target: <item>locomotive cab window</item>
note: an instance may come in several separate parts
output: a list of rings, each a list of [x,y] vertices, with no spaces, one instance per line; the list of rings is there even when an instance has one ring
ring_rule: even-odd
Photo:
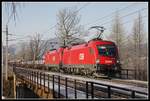
[[[97,46],[99,54],[99,55],[104,56],[110,56],[115,57],[116,53],[116,49],[114,45],[105,45],[101,46]]]

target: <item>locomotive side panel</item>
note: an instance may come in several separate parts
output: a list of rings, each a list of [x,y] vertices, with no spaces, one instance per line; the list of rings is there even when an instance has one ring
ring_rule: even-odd
[[[75,50],[71,50],[71,55],[72,53],[71,60],[71,64],[94,64],[95,59],[94,54],[93,55],[90,51],[91,47],[82,47],[84,48],[80,47],[82,48]],[[74,58],[75,57],[77,58]]]
[[[43,57],[44,61],[44,64],[48,64],[49,60],[48,57],[48,53],[47,51],[44,55],[44,59]]]
[[[45,60],[46,60],[46,64],[59,64],[60,58],[59,60],[59,55],[57,51],[50,51],[52,52],[48,52],[48,53]]]
[[[68,49],[64,49],[63,56],[62,60],[63,64],[67,64],[68,61],[66,61],[70,59],[68,58],[70,58]]]
[[[95,62],[95,57],[94,53],[95,53],[93,48],[91,47],[85,46],[83,45],[79,47],[74,46],[76,47],[73,46],[71,49],[66,49],[64,50],[63,63],[66,64],[74,65],[85,64],[94,64]]]

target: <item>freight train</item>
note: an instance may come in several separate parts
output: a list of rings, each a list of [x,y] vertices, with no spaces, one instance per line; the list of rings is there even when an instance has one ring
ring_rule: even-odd
[[[86,43],[81,44],[77,45],[74,45],[70,47],[61,47],[57,49],[49,51],[47,51],[44,55],[44,64],[46,64],[48,68],[55,67],[59,69],[59,70],[75,72],[81,73],[81,72],[92,75],[94,73],[102,73],[106,74],[111,72],[111,74],[115,74],[120,72],[121,66],[119,58],[118,51],[117,47],[114,42],[103,40],[100,38],[96,38],[91,40]]]
[[[95,26],[90,28],[97,28],[101,32],[98,37],[91,40],[85,43],[75,45],[68,47],[70,46],[63,46],[57,49],[50,50],[46,52],[45,53],[43,57],[42,61],[35,61],[35,63],[33,64],[33,61],[23,62],[20,63],[23,64],[30,64],[31,69],[33,66],[35,64],[37,64],[37,67],[41,69],[52,70],[70,73],[85,74],[85,75],[90,74],[90,75],[102,73],[107,75],[110,74],[114,75],[115,74],[119,74],[121,69],[121,66],[118,53],[118,49],[114,42],[109,41],[105,40],[102,40],[102,38],[100,38],[101,35],[104,30],[103,27]],[[19,63],[18,65],[20,65]]]

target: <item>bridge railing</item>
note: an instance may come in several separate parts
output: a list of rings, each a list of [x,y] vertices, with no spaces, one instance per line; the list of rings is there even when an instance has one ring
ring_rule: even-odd
[[[136,70],[134,69],[121,69],[121,76],[120,74],[121,78],[125,79],[129,79],[142,80],[146,80],[147,78],[146,79],[147,71],[143,69]]]
[[[123,95],[122,97],[133,98],[146,98],[142,96],[147,96],[148,94],[144,92],[135,90],[132,90],[127,88],[115,86],[110,85],[106,84],[98,83],[96,82],[83,80],[81,84],[81,81],[80,84],[78,83],[79,81],[78,79],[74,79],[67,77],[63,77],[63,74],[62,76],[58,75],[45,74],[44,72],[30,70],[26,69],[16,68],[14,66],[14,71],[19,78],[20,75],[21,79],[23,77],[29,81],[30,81],[31,85],[32,84],[38,85],[36,86],[40,88],[43,86],[44,86],[44,91],[49,93],[50,91],[50,89],[53,91],[53,98],[62,98],[63,95],[63,98],[68,98],[69,96],[69,95],[68,91],[71,87],[74,93],[74,97],[75,99],[78,98],[79,92],[78,92],[79,90],[85,93],[85,98],[89,99],[90,98],[111,98],[115,96],[115,95],[118,96],[116,93]],[[60,89],[62,85],[65,87],[65,94],[62,94]],[[51,89],[50,87],[50,82],[52,82],[52,88]],[[47,89],[48,87],[48,91],[46,91],[46,87]],[[58,88],[57,90],[57,94],[56,92],[56,88]],[[46,82],[47,84],[48,82],[47,87],[46,86]],[[42,82],[43,80],[43,84]]]
[[[90,97],[89,96],[89,89],[90,87],[91,98],[95,98],[93,97],[97,95],[97,94],[93,92],[99,92],[97,91],[100,90],[101,89],[102,90],[102,87],[104,88],[103,89],[104,90],[107,92],[104,94],[102,94],[104,95],[100,97],[105,98],[112,98],[112,96],[118,95],[122,96],[121,95],[125,96],[129,98],[140,98],[140,95],[139,94],[147,95],[147,93],[138,91],[125,88],[121,87],[114,86],[106,84],[99,83],[88,81],[86,83],[86,98]],[[137,93],[138,96],[136,96]],[[98,87],[99,87],[100,88],[98,89]],[[102,86],[100,87],[98,86]]]

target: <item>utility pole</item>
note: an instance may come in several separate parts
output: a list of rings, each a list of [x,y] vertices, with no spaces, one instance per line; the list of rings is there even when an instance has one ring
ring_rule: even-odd
[[[4,71],[3,66],[3,40],[2,43],[2,77],[4,72],[3,69]]]
[[[5,51],[6,55],[6,59],[5,64],[6,62],[5,67],[6,65],[5,70],[5,78],[7,81],[8,77],[7,73],[8,65],[8,25],[6,25],[6,53]]]
[[[16,76],[14,72],[13,73],[14,83],[13,81],[14,85],[14,93],[13,91],[14,94],[14,98],[16,98]],[[13,68],[14,68],[14,67],[13,66]]]

